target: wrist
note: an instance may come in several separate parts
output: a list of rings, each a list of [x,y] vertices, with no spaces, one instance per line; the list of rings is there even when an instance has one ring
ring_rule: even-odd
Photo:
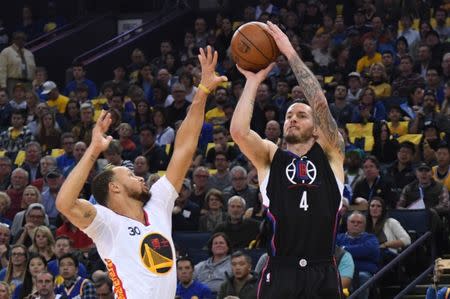
[[[200,82],[198,86],[198,89],[205,93],[205,94],[209,95],[211,92],[213,88],[209,87],[208,85],[201,82]]]

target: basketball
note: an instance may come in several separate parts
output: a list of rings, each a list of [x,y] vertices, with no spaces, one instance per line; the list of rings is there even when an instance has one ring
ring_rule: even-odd
[[[240,26],[233,35],[231,42],[231,51],[233,59],[241,68],[249,71],[256,72],[267,67],[271,63],[275,61],[280,54],[280,52],[272,36],[263,28],[267,28],[267,25],[261,22],[250,22]]]

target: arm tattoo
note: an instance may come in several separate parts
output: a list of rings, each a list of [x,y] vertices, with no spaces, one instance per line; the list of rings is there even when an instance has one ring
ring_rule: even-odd
[[[315,123],[322,131],[330,144],[337,145],[338,150],[343,154],[345,151],[345,144],[339,134],[337,125],[328,107],[328,104],[323,93],[322,88],[312,72],[309,69],[296,54],[289,61],[291,67],[301,88],[313,111],[313,115]]]
[[[83,216],[85,218],[90,218],[92,215],[93,214],[89,211],[84,211]]]

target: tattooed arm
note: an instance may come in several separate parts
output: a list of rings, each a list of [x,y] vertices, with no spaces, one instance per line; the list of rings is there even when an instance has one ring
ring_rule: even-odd
[[[230,132],[233,139],[238,145],[240,149],[248,158],[256,168],[258,172],[258,177],[260,180],[264,179],[269,164],[277,148],[275,144],[267,140],[263,140],[258,134],[250,129],[250,124],[253,112],[254,103],[257,89],[260,84],[266,77],[274,65],[273,62],[271,65],[255,74],[251,72],[243,70],[238,66],[239,71],[245,76],[247,80],[243,91],[235,110],[231,121]]]
[[[339,133],[337,125],[329,109],[327,101],[320,85],[314,75],[302,61],[289,41],[287,36],[281,31],[279,27],[268,21],[268,26],[267,31],[272,35],[280,50],[287,58],[291,67],[302,90],[312,109],[315,124],[319,130],[319,138],[318,142],[322,145],[328,154],[336,154],[343,157],[345,145],[343,139]]]
[[[79,194],[83,187],[88,177],[90,171],[99,156],[108,146],[113,137],[104,135],[107,131],[111,123],[111,115],[105,111],[102,111],[93,130],[91,143],[82,157],[65,181],[57,195],[56,206],[61,213],[68,218],[70,222],[79,228],[83,229],[89,226],[95,218],[97,212],[94,206],[86,200],[78,198]]]

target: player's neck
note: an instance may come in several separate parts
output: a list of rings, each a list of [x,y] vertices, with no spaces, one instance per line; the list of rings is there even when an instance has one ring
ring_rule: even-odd
[[[314,138],[310,138],[308,141],[300,143],[292,144],[287,144],[287,150],[299,156],[303,156],[304,155],[311,149],[315,142],[315,140]]]
[[[110,209],[114,211],[116,213],[125,217],[130,218],[139,222],[140,222],[145,225],[146,224],[146,220],[144,212],[142,203],[136,200],[133,200],[129,198],[125,199],[122,198],[119,204],[110,204]]]

